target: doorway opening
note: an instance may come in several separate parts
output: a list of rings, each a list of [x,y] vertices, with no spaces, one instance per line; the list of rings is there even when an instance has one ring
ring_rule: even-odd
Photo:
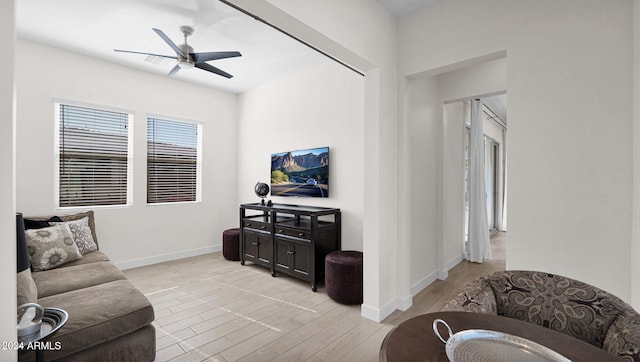
[[[506,113],[506,94],[502,95],[483,98],[484,159],[484,173],[485,195],[487,215],[487,227],[493,241],[496,234],[501,231],[500,239],[502,244],[506,244],[506,164],[506,132],[507,128]],[[464,238],[465,246],[469,241],[470,201],[470,148],[471,128],[469,112],[464,112],[464,195]]]

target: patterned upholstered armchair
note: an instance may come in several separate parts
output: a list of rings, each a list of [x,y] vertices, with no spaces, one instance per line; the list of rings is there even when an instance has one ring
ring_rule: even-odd
[[[521,320],[559,331],[599,347],[616,356],[628,361],[640,361],[640,314],[619,298],[607,292],[582,282],[565,277],[541,272],[527,271],[504,271],[476,279],[465,287],[462,292],[445,306],[444,311],[464,311],[488,314],[495,314]]]

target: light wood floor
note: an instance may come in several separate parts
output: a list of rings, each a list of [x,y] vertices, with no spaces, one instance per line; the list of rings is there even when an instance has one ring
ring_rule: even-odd
[[[380,324],[360,317],[360,306],[347,306],[336,303],[328,298],[322,284],[314,294],[307,283],[285,276],[272,277],[268,270],[248,263],[242,267],[239,262],[225,261],[220,252],[186,259],[127,270],[124,275],[148,297],[154,307],[157,344],[157,361],[371,361],[377,361],[379,348],[386,334],[396,325],[413,316],[439,310],[467,283],[477,277],[505,268],[505,254],[506,234],[500,233],[492,238],[493,260],[481,264],[462,262],[450,270],[447,280],[434,282],[413,298],[413,307],[404,312],[396,311]]]

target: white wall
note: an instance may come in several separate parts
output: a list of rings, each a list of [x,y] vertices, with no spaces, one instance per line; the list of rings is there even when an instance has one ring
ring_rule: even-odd
[[[410,266],[411,297],[436,279],[435,270],[438,270],[438,262],[441,258],[441,252],[437,249],[438,211],[438,187],[436,170],[441,154],[438,148],[441,129],[436,121],[442,115],[442,105],[437,102],[437,82],[435,77],[424,77],[410,82],[405,89],[407,96],[406,104],[414,105],[406,113],[400,127],[401,146],[400,160],[400,202],[409,206],[407,210],[399,209],[399,226],[400,238],[409,240],[407,258],[404,262]]]
[[[365,88],[364,171],[367,182],[364,186],[365,191],[364,242],[363,246],[364,258],[364,302],[361,315],[379,321],[397,308],[397,295],[409,294],[408,270],[399,269],[397,231],[397,184],[396,173],[389,170],[397,169],[397,88],[396,25],[392,16],[376,1],[364,0],[341,1],[335,0],[318,2],[311,0],[271,0],[269,1],[371,64],[371,68],[359,69],[365,72]],[[339,58],[344,54],[331,52]]]
[[[399,268],[398,239],[397,216],[397,179],[395,173],[388,170],[397,170],[397,92],[398,87],[396,45],[396,21],[377,1],[365,0],[354,0],[350,1],[330,0],[320,2],[311,0],[230,0],[235,4],[253,13],[324,51],[356,67],[365,74],[364,97],[364,176],[367,182],[364,186],[364,222],[363,226],[364,280],[362,315],[373,320],[381,320],[395,310],[398,305],[396,295],[409,295],[409,268]]]
[[[640,310],[640,263],[638,262],[640,259],[640,156],[640,120],[640,0],[634,0],[633,6],[634,22],[634,37],[633,41],[634,57],[633,96],[634,101],[633,108],[633,152],[634,156],[633,163],[633,175],[634,179],[633,186],[633,221],[632,244],[630,256],[631,270],[631,302],[636,310]]]
[[[330,146],[329,198],[311,198],[274,196],[270,199],[276,203],[282,203],[341,208],[342,217],[342,250],[362,250],[364,201],[364,167],[362,161],[364,154],[364,77],[332,61],[323,64],[262,86],[255,88],[240,95],[239,100],[238,162],[240,166],[238,172],[238,199],[241,204],[259,201],[253,190],[257,181],[270,182],[270,157],[272,153],[327,146]]]
[[[128,110],[134,113],[133,205],[129,207],[95,208],[97,234],[101,249],[121,267],[130,267],[217,250],[221,249],[221,236],[224,229],[237,226],[236,177],[237,162],[236,147],[236,115],[237,100],[235,95],[183,82],[166,77],[142,72],[91,58],[20,40],[17,45],[16,83],[17,87],[17,206],[19,211],[30,216],[73,213],[77,210],[54,210],[54,128],[53,102],[56,98]],[[146,206],[146,118],[148,113],[203,123],[203,184],[202,203]]]
[[[467,0],[451,0],[437,3],[401,20],[399,26],[400,67],[402,75],[422,74],[475,58],[506,51],[508,64],[507,87],[509,94],[509,245],[507,249],[507,267],[511,269],[537,269],[573,277],[598,286],[629,300],[631,287],[630,264],[632,170],[632,17],[631,0],[611,2],[592,0],[543,1],[497,0],[482,2]]]
[[[0,341],[8,342],[17,341],[15,325],[16,321],[16,266],[15,197],[15,171],[14,167],[15,155],[14,131],[15,127],[14,98],[15,94],[14,79],[15,43],[15,0],[0,1],[0,51],[3,55],[3,64],[0,68],[0,224],[0,240],[5,249],[0,258],[0,285],[6,296],[0,299]],[[0,353],[0,360],[7,361],[17,361],[17,351],[2,349]]]
[[[448,70],[438,74],[438,83],[439,97],[441,101],[449,103],[459,100],[476,98],[497,93],[503,93],[507,84],[507,59],[502,51],[501,53],[495,54],[496,59],[475,59],[471,62],[460,64],[455,64],[458,69]]]
[[[441,230],[437,242],[437,248],[442,251],[439,256],[437,273],[440,279],[446,279],[449,270],[459,263],[464,257],[464,199],[465,195],[464,164],[464,148],[465,122],[470,116],[470,106],[463,101],[444,103],[444,115],[435,121],[442,123],[442,136],[437,142],[437,146],[440,150],[441,157],[438,171],[442,173],[442,179],[437,190],[441,205],[439,211],[441,215],[441,221],[438,226]],[[443,79],[439,78],[441,84]]]

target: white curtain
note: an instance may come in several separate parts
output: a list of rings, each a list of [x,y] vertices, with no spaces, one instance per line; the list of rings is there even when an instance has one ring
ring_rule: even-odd
[[[472,100],[470,104],[471,121],[470,144],[470,178],[469,213],[469,241],[467,245],[468,250],[465,250],[465,257],[472,262],[482,263],[486,259],[491,259],[490,239],[489,235],[486,202],[486,197],[484,173],[485,164],[484,153],[485,148],[483,127],[484,119],[482,100]]]

